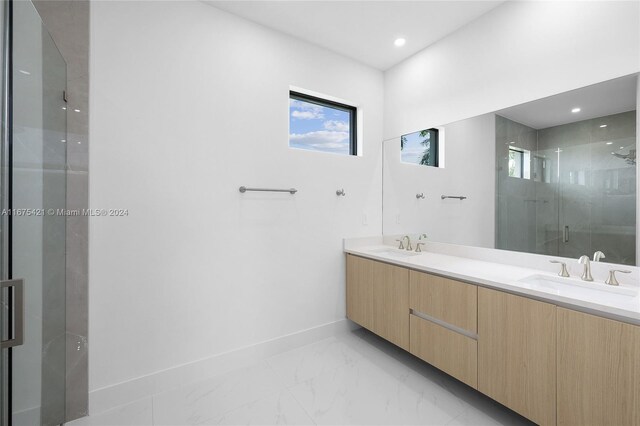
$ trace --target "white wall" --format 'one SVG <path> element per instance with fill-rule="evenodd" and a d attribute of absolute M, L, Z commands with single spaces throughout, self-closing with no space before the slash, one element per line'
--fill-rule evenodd
<path fill-rule="evenodd" d="M 382 73 L 322 49 L 252 24 L 199 2 L 106 2 L 91 3 L 91 101 L 90 204 L 92 208 L 128 208 L 128 217 L 92 218 L 90 225 L 90 390 L 96 390 L 175 366 L 312 327 L 345 319 L 343 237 L 379 234 L 381 227 L 381 160 L 383 81 Z M 288 92 L 290 84 L 356 102 L 363 112 L 364 157 L 351 157 L 288 149 Z M 298 194 L 239 194 L 240 186 L 297 187 Z M 335 190 L 344 187 L 347 197 L 336 197 Z"/>
<path fill-rule="evenodd" d="M 640 1 L 620 2 L 603 1 L 589 2 L 517 2 L 505 3 L 458 31 L 385 72 L 385 139 L 487 113 L 511 106 L 640 71 Z"/>
<path fill-rule="evenodd" d="M 440 133 L 444 135 L 444 168 L 438 168 L 402 163 L 400 159 L 400 138 L 395 138 L 384 142 L 384 199 L 383 230 L 386 235 L 426 233 L 431 241 L 493 248 L 495 244 L 495 167 L 496 133 L 495 114 L 488 114 L 457 122 L 441 127 Z M 441 199 L 441 195 L 465 195 L 467 200 Z M 424 193 L 425 199 L 416 199 L 418 193 Z"/>

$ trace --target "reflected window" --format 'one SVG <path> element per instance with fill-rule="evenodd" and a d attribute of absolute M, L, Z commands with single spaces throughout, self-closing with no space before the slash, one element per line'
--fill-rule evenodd
<path fill-rule="evenodd" d="M 439 167 L 439 129 L 431 128 L 401 136 L 401 162 L 435 167 Z"/>
<path fill-rule="evenodd" d="M 530 151 L 515 147 L 509 147 L 508 166 L 509 176 L 517 178 L 528 179 L 530 178 Z"/>
<path fill-rule="evenodd" d="M 351 106 L 304 94 L 290 91 L 289 112 L 289 147 L 294 148 L 348 155 L 357 155 L 356 127 L 356 107 Z"/>

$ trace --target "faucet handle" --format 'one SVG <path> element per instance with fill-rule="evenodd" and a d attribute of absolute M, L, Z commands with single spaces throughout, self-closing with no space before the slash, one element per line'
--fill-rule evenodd
<path fill-rule="evenodd" d="M 605 254 L 601 251 L 596 251 L 593 256 L 593 261 L 595 262 L 599 262 L 601 259 L 606 258 Z"/>
<path fill-rule="evenodd" d="M 610 270 L 608 279 L 605 282 L 605 284 L 614 286 L 618 286 L 620 284 L 619 283 L 615 275 L 616 272 L 625 273 L 631 273 L 631 271 L 627 270 Z"/>
<path fill-rule="evenodd" d="M 405 249 L 403 242 L 403 239 L 396 239 L 395 241 L 399 242 L 398 250 L 399 249 Z"/>
<path fill-rule="evenodd" d="M 426 245 L 425 244 L 424 242 L 419 241 L 417 242 L 416 243 L 416 247 L 415 252 L 422 252 L 421 247 L 422 245 Z"/>
<path fill-rule="evenodd" d="M 550 260 L 549 263 L 559 264 L 561 265 L 561 269 L 559 273 L 558 272 L 558 276 L 565 277 L 570 277 L 570 275 L 568 272 L 565 261 L 563 262 L 556 260 Z"/>

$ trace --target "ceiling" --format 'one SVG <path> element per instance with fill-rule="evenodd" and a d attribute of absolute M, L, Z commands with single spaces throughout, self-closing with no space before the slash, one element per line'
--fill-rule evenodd
<path fill-rule="evenodd" d="M 512 107 L 496 112 L 497 114 L 535 129 L 541 129 L 628 111 L 636 109 L 636 99 L 638 79 L 638 75 L 631 75 L 607 81 L 549 97 Z M 570 112 L 574 108 L 581 108 L 580 112 L 576 113 Z"/>
<path fill-rule="evenodd" d="M 233 1 L 203 0 L 208 4 L 265 26 L 336 52 L 381 70 L 387 69 L 481 16 L 504 1 L 406 1 L 402 0 L 370 1 L 335 0 L 287 1 L 278 0 L 248 1 Z M 407 39 L 404 47 L 394 47 L 394 40 L 399 37 Z"/>

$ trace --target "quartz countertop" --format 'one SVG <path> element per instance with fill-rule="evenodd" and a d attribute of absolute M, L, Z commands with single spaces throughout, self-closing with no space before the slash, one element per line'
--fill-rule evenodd
<path fill-rule="evenodd" d="M 345 239 L 344 252 L 419 271 L 446 277 L 551 303 L 557 305 L 600 316 L 640 325 L 640 295 L 637 280 L 639 268 L 622 265 L 592 263 L 594 275 L 594 282 L 584 282 L 577 276 L 582 267 L 575 259 L 564 259 L 551 256 L 543 256 L 524 253 L 515 253 L 492 249 L 471 248 L 438 243 L 427 243 L 422 247 L 423 253 L 411 253 L 387 244 L 380 238 Z M 632 270 L 632 274 L 617 274 L 621 285 L 617 287 L 607 285 L 603 283 L 609 268 Z M 552 259 L 558 259 L 570 265 L 571 278 L 560 278 L 554 271 L 559 270 L 559 266 L 547 262 Z M 521 280 L 536 276 L 543 279 L 553 280 L 559 285 L 549 288 L 544 288 Z M 531 263 L 531 267 L 523 266 Z"/>

